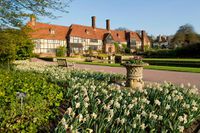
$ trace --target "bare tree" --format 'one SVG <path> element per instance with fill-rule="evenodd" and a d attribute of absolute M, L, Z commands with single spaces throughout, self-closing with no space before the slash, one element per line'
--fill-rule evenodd
<path fill-rule="evenodd" d="M 119 27 L 114 30 L 125 31 L 130 31 L 128 28 L 124 27 Z"/>

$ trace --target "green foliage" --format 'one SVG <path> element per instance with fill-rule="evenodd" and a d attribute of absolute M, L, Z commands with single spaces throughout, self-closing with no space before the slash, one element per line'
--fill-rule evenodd
<path fill-rule="evenodd" d="M 56 51 L 56 56 L 59 57 L 64 57 L 66 53 L 66 47 L 65 46 L 61 46 L 57 48 Z"/>
<path fill-rule="evenodd" d="M 38 58 L 43 60 L 46 61 L 53 62 L 54 61 L 54 57 L 38 57 Z"/>
<path fill-rule="evenodd" d="M 172 42 L 171 46 L 172 45 L 171 47 L 175 48 L 180 47 L 185 47 L 185 46 L 199 42 L 200 42 L 200 38 L 199 40 L 198 35 L 194 30 L 194 29 L 192 25 L 186 24 L 187 25 L 180 26 L 179 30 L 178 30 L 174 36 L 174 39 L 173 37 L 171 44 Z"/>
<path fill-rule="evenodd" d="M 151 58 L 174 58 L 172 57 L 177 58 L 199 58 L 200 56 L 200 51 L 199 53 L 200 47 L 200 43 L 195 43 L 197 44 L 192 44 L 181 48 L 171 49 L 165 49 L 151 50 L 147 51 L 144 53 L 145 57 L 149 58 L 153 57 Z"/>
<path fill-rule="evenodd" d="M 125 49 L 125 53 L 129 54 L 131 52 L 130 49 L 131 48 L 126 47 Z"/>
<path fill-rule="evenodd" d="M 200 58 L 200 43 L 195 43 L 197 44 L 192 44 L 182 48 L 178 48 L 175 50 L 178 57 L 189 57 Z"/>
<path fill-rule="evenodd" d="M 67 1 L 59 0 L 19 0 L 9 0 L 3 1 L 1 0 L 0 3 L 1 10 L 0 11 L 0 17 L 1 15 L 0 23 L 0 27 L 6 26 L 13 27 L 21 27 L 23 24 L 23 19 L 33 15 L 32 14 L 43 16 L 55 17 L 53 13 L 49 11 L 51 10 L 51 9 L 55 11 L 55 10 L 66 13 L 66 7 L 68 7 L 70 2 L 72 2 L 72 0 L 65 0 Z"/>
<path fill-rule="evenodd" d="M 180 58 L 178 59 L 159 59 L 149 58 L 151 59 L 146 58 L 146 59 L 143 60 L 151 65 L 164 66 L 172 66 L 187 67 L 193 67 L 200 68 L 200 61 L 198 61 L 194 60 L 194 61 L 189 59 L 181 60 Z"/>
<path fill-rule="evenodd" d="M 121 44 L 123 49 L 126 49 L 127 45 L 128 44 Z"/>
<path fill-rule="evenodd" d="M 98 58 L 100 59 L 103 59 L 108 58 L 108 55 L 106 54 L 98 54 Z"/>
<path fill-rule="evenodd" d="M 92 48 L 90 46 L 88 52 L 89 50 L 89 56 L 93 56 L 93 52 L 94 52 Z"/>
<path fill-rule="evenodd" d="M 16 41 L 17 51 L 16 55 L 16 59 L 22 60 L 23 59 L 27 59 L 31 57 L 32 57 L 33 53 L 32 54 L 34 47 L 34 45 L 32 41 L 28 35 L 30 30 L 30 29 L 26 27 L 22 27 L 20 31 L 16 31 L 12 34 L 16 35 L 15 39 Z"/>
<path fill-rule="evenodd" d="M 168 50 L 170 49 L 157 49 L 159 50 L 151 49 L 153 50 L 149 50 L 144 53 L 145 57 L 149 58 L 147 57 L 152 58 L 159 58 L 157 57 L 161 58 L 176 57 L 176 55 L 175 50 L 170 50 L 172 49 Z"/>
<path fill-rule="evenodd" d="M 118 53 L 120 53 L 120 48 L 118 43 L 114 43 L 115 48 L 115 52 Z"/>
<path fill-rule="evenodd" d="M 0 125 L 0 132 L 35 132 L 43 130 L 49 131 L 49 124 L 48 126 L 50 120 L 55 118 L 58 114 L 57 109 L 56 109 L 59 105 L 62 99 L 63 94 L 60 87 L 52 83 L 47 82 L 47 80 L 44 75 L 31 72 L 12 71 L 8 71 L 0 68 Z M 19 93 L 25 94 L 25 96 L 22 100 L 19 96 Z"/>
<path fill-rule="evenodd" d="M 1 30 L 0 33 L 0 58 L 1 62 L 11 62 L 16 59 L 26 59 L 32 56 L 32 53 L 34 46 L 31 40 L 28 36 L 29 29 L 25 27 L 23 28 L 20 29 L 22 30 L 11 29 Z"/>
<path fill-rule="evenodd" d="M 144 52 L 149 50 L 150 48 L 150 46 L 149 45 L 145 45 L 144 48 Z"/>
<path fill-rule="evenodd" d="M 115 63 L 120 63 L 121 65 L 122 61 L 122 56 L 120 55 L 116 55 L 115 58 Z"/>
<path fill-rule="evenodd" d="M 137 56 L 133 57 L 135 58 L 129 60 L 127 63 L 139 65 L 141 65 L 145 63 L 143 62 L 141 57 Z"/>
<path fill-rule="evenodd" d="M 8 63 L 8 64 L 14 60 L 16 56 L 16 43 L 15 45 L 13 38 L 12 40 L 12 36 L 8 33 L 3 31 L 0 31 L 0 62 L 3 63 Z"/>
<path fill-rule="evenodd" d="M 115 47 L 116 54 L 121 54 L 126 53 L 127 48 L 127 44 L 124 44 L 114 43 Z M 128 51 L 127 50 L 127 52 L 128 52 Z"/>

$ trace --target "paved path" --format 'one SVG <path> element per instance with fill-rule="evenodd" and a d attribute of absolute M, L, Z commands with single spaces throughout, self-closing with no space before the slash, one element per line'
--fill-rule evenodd
<path fill-rule="evenodd" d="M 180 72 L 167 71 L 155 70 L 149 70 L 145 69 L 144 72 L 144 81 L 156 82 L 160 82 L 167 81 L 171 82 L 175 84 L 180 84 L 182 83 L 186 85 L 189 83 L 192 85 L 196 85 L 199 89 L 200 87 L 200 74 L 198 73 Z M 103 72 L 114 73 L 122 74 L 126 74 L 126 69 L 122 67 L 114 67 L 104 66 L 90 65 L 76 64 L 76 66 L 77 68 L 90 70 Z"/>
<path fill-rule="evenodd" d="M 144 81 L 155 82 L 162 82 L 167 81 L 171 82 L 175 84 L 180 84 L 182 83 L 186 85 L 189 83 L 192 85 L 196 85 L 200 90 L 200 73 L 196 73 L 182 72 L 166 71 L 158 70 L 151 70 L 145 69 L 144 72 Z M 111 73 L 126 74 L 126 69 L 123 67 L 114 67 L 104 66 L 92 65 L 76 64 L 76 68 L 85 69 L 94 71 L 105 72 Z M 42 60 L 34 58 L 31 60 L 34 62 L 46 62 Z M 48 62 L 49 63 L 56 64 L 56 62 Z"/>

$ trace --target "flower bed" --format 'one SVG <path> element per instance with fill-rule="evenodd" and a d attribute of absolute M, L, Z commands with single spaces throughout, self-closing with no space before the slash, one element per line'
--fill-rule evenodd
<path fill-rule="evenodd" d="M 149 85 L 145 87 L 145 90 L 134 91 L 128 90 L 122 90 L 115 86 L 107 86 L 107 83 L 103 82 L 98 83 L 92 80 L 78 79 L 72 82 L 71 90 L 69 88 L 66 96 L 67 102 L 65 104 L 68 108 L 56 131 L 59 132 L 61 131 L 64 132 L 68 129 L 83 132 L 87 130 L 98 132 L 146 132 L 144 131 L 153 132 L 183 132 L 184 129 L 190 126 L 195 119 L 199 118 L 200 111 L 199 109 L 200 99 L 191 92 L 180 87 L 176 87 L 168 83 L 161 85 L 157 84 L 154 86 Z M 77 85 L 76 82 L 80 82 Z M 75 86 L 72 84 L 76 84 Z"/>
<path fill-rule="evenodd" d="M 65 86 L 63 98 L 64 98 L 66 111 L 63 117 L 54 132 L 78 131 L 79 132 L 150 132 L 183 132 L 186 128 L 190 127 L 192 123 L 199 119 L 200 115 L 200 99 L 196 88 L 192 87 L 176 86 L 170 83 L 156 84 L 146 84 L 144 90 L 140 89 L 135 91 L 130 89 L 123 89 L 118 85 L 109 83 L 114 79 L 118 78 L 123 79 L 123 76 L 75 70 L 70 70 L 53 66 L 38 67 L 28 63 L 19 63 L 16 69 L 27 71 L 36 71 L 34 72 L 42 73 L 47 76 L 50 82 L 54 82 Z"/>

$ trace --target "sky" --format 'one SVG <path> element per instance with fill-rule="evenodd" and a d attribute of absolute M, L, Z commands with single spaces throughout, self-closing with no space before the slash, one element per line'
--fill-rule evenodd
<path fill-rule="evenodd" d="M 119 27 L 125 27 L 133 31 L 138 30 L 144 30 L 150 35 L 171 35 L 175 33 L 181 25 L 187 24 L 191 24 L 194 28 L 197 33 L 200 33 L 200 0 L 75 0 L 69 5 L 71 6 L 65 9 L 69 11 L 69 13 L 65 13 L 54 11 L 55 16 L 61 16 L 55 19 L 43 18 L 39 18 L 38 21 L 48 23 L 60 25 L 69 26 L 72 24 L 79 24 L 84 25 L 91 26 L 91 16 L 96 16 L 97 20 L 95 25 L 99 28 L 105 28 L 106 23 L 106 19 L 110 19 L 111 23 L 111 29 L 115 29 Z"/>

